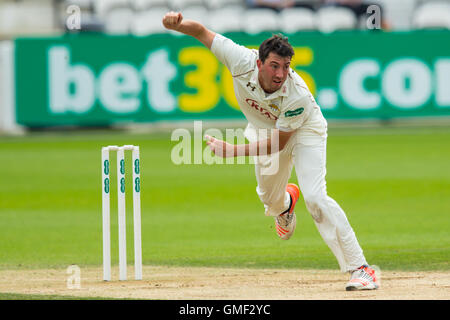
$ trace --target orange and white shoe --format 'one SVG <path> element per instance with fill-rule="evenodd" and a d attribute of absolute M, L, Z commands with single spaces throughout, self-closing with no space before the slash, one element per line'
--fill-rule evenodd
<path fill-rule="evenodd" d="M 281 214 L 275 218 L 275 225 L 278 236 L 283 240 L 288 240 L 292 235 L 295 229 L 296 225 L 296 216 L 294 212 L 294 208 L 299 198 L 300 192 L 299 187 L 296 185 L 291 183 L 287 185 L 286 190 L 290 194 L 291 202 L 290 207 L 287 212 Z"/>
<path fill-rule="evenodd" d="M 347 283 L 346 288 L 347 291 L 364 290 L 374 290 L 379 288 L 379 283 L 374 269 L 368 266 L 364 265 L 357 269 L 353 271 L 351 275 L 350 281 Z"/>

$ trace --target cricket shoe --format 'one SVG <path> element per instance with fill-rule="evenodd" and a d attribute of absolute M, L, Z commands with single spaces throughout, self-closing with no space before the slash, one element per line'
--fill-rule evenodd
<path fill-rule="evenodd" d="M 346 288 L 347 291 L 366 290 L 374 290 L 379 288 L 378 280 L 374 269 L 366 265 L 364 265 L 357 269 L 353 271 L 351 275 L 350 281 L 347 283 Z"/>
<path fill-rule="evenodd" d="M 292 235 L 295 229 L 296 225 L 296 216 L 294 212 L 294 208 L 299 198 L 300 192 L 298 186 L 294 184 L 288 184 L 285 190 L 289 193 L 291 201 L 289 209 L 285 212 L 276 217 L 275 218 L 275 225 L 278 236 L 283 240 L 288 240 Z"/>

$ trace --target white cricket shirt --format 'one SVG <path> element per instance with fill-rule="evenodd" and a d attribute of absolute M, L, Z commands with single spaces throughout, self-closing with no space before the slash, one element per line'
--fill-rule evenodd
<path fill-rule="evenodd" d="M 290 131 L 297 130 L 296 139 L 300 139 L 302 142 L 319 137 L 323 138 L 327 136 L 327 123 L 323 116 L 319 107 L 304 81 L 294 70 L 290 69 L 288 76 L 281 88 L 273 93 L 267 95 L 259 84 L 257 63 L 258 51 L 246 48 L 217 33 L 210 49 L 220 62 L 226 66 L 232 75 L 235 94 L 239 105 L 249 123 L 245 131 L 246 138 L 252 142 L 256 140 L 256 129 L 268 129 L 277 128 L 283 131 Z"/>

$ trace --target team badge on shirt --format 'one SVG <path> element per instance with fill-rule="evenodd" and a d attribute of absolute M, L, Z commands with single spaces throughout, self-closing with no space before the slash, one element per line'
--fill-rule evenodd
<path fill-rule="evenodd" d="M 273 111 L 275 112 L 280 111 L 279 107 L 278 106 L 274 104 L 270 104 L 269 106 L 272 110 Z"/>

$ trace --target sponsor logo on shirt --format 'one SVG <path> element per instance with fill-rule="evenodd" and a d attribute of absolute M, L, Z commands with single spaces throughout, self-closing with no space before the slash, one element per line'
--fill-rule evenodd
<path fill-rule="evenodd" d="M 251 85 L 251 84 L 249 81 L 246 86 L 246 87 L 250 87 L 253 93 L 253 91 L 257 88 L 255 86 Z"/>
<path fill-rule="evenodd" d="M 265 109 L 260 107 L 259 105 L 255 100 L 247 98 L 246 101 L 249 106 L 254 109 L 260 112 L 260 114 L 261 114 L 267 117 L 268 119 L 273 120 L 277 120 L 278 118 Z"/>
<path fill-rule="evenodd" d="M 290 110 L 285 112 L 285 117 L 291 117 L 299 115 L 304 111 L 304 108 L 302 107 L 294 110 Z"/>

